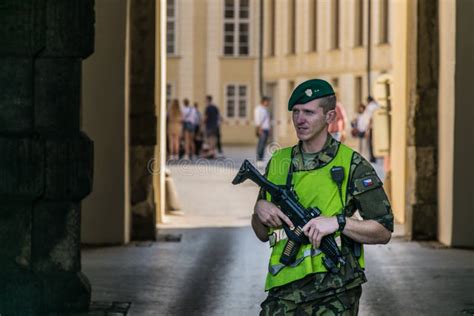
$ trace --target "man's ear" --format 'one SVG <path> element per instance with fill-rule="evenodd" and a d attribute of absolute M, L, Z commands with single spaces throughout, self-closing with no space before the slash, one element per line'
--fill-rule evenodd
<path fill-rule="evenodd" d="M 336 119 L 336 112 L 335 110 L 331 110 L 326 113 L 326 121 L 329 125 L 330 124 Z"/>

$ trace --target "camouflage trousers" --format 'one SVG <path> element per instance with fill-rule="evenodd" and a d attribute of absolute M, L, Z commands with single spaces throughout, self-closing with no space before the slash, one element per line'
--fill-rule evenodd
<path fill-rule="evenodd" d="M 261 309 L 260 316 L 278 316 L 282 315 L 309 316 L 330 316 L 334 315 L 349 316 L 358 315 L 359 300 L 362 292 L 361 286 L 359 286 L 354 288 L 334 295 L 328 296 L 318 299 L 300 303 L 296 303 L 293 301 L 283 299 L 269 295 L 265 301 L 261 305 Z"/>

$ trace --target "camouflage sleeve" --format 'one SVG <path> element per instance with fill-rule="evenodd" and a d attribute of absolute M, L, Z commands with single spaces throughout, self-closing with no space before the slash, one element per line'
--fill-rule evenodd
<path fill-rule="evenodd" d="M 266 191 L 261 188 L 260 189 L 257 197 L 257 201 L 266 198 Z M 271 162 L 271 159 L 270 159 L 267 164 L 265 170 L 264 176 L 266 179 L 269 171 L 269 167 Z"/>
<path fill-rule="evenodd" d="M 393 216 L 390 203 L 384 190 L 382 181 L 380 180 L 371 164 L 358 153 L 354 153 L 351 164 L 350 177 L 350 182 L 348 188 L 348 197 L 359 211 L 360 215 L 365 219 L 371 219 L 378 222 L 388 229 L 393 232 Z"/>

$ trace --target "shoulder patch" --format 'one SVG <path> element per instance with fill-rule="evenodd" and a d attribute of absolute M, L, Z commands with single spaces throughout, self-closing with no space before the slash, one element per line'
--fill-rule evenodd
<path fill-rule="evenodd" d="M 381 181 L 378 177 L 377 175 L 370 175 L 357 179 L 354 180 L 354 190 L 353 194 L 356 195 L 363 193 L 382 186 L 382 182 Z"/>
<path fill-rule="evenodd" d="M 362 179 L 362 183 L 364 187 L 369 187 L 373 185 L 374 183 L 372 179 L 370 178 L 372 177 L 369 177 L 365 179 Z"/>

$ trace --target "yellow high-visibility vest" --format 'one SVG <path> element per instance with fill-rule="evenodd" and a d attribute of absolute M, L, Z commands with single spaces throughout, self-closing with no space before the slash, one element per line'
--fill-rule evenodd
<path fill-rule="evenodd" d="M 318 207 L 324 216 L 334 216 L 341 213 L 343 208 L 340 197 L 337 185 L 332 179 L 330 171 L 333 166 L 340 166 L 344 168 L 344 180 L 342 186 L 342 194 L 343 202 L 345 205 L 349 173 L 353 154 L 353 150 L 340 143 L 336 156 L 327 164 L 323 167 L 308 171 L 294 171 L 292 184 L 300 202 L 305 208 L 314 207 Z M 286 266 L 282 268 L 279 260 L 288 239 L 285 238 L 277 241 L 273 248 L 269 264 L 269 272 L 267 275 L 265 290 L 295 281 L 313 273 L 324 273 L 328 271 L 323 264 L 322 259 L 324 254 L 318 251 L 314 251 L 311 244 L 301 246 L 296 258 L 296 262 L 301 261 L 295 266 Z M 289 168 L 292 158 L 291 156 L 292 148 L 288 147 L 277 151 L 273 155 L 270 164 L 267 177 L 268 180 L 278 185 L 286 185 Z M 363 251 L 361 248 L 361 256 L 359 260 L 360 267 L 364 267 L 364 262 Z M 281 266 L 277 273 L 272 272 L 272 267 Z M 267 193 L 267 200 L 271 200 L 271 196 Z M 341 233 L 337 232 L 336 237 Z"/>

